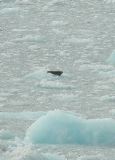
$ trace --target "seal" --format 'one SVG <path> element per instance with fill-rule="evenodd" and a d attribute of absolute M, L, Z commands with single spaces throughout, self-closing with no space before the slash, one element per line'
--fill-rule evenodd
<path fill-rule="evenodd" d="M 60 75 L 64 72 L 62 71 L 47 71 L 47 73 L 50 73 L 57 76 L 62 76 Z"/>

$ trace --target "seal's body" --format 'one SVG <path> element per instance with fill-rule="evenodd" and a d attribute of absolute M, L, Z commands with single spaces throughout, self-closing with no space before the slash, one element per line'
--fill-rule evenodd
<path fill-rule="evenodd" d="M 47 73 L 50 73 L 54 75 L 61 76 L 61 73 L 62 75 L 63 71 L 47 71 Z"/>

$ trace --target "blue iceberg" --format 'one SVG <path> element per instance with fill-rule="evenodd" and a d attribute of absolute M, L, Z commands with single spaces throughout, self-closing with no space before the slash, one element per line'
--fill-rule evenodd
<path fill-rule="evenodd" d="M 115 52 L 114 50 L 108 59 L 107 58 L 107 63 L 111 65 L 115 65 Z"/>
<path fill-rule="evenodd" d="M 25 137 L 25 141 L 31 143 L 37 144 L 41 143 L 45 144 L 73 144 L 92 145 L 115 145 L 115 120 L 109 118 L 105 119 L 91 119 L 89 120 L 77 117 L 77 116 L 67 112 L 56 110 L 54 111 L 50 111 L 45 115 L 41 117 L 27 129 L 26 135 Z"/>
<path fill-rule="evenodd" d="M 15 138 L 15 136 L 11 131 L 2 129 L 1 131 L 0 129 L 0 139 L 4 140 L 13 139 Z"/>

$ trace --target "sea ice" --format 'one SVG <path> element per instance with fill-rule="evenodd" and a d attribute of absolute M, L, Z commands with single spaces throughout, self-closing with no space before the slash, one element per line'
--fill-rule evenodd
<path fill-rule="evenodd" d="M 7 119 L 13 120 L 11 119 L 17 120 L 15 119 L 22 120 L 35 120 L 39 118 L 39 117 L 44 115 L 45 114 L 47 113 L 40 111 L 42 112 L 31 112 L 27 111 L 29 112 L 24 111 L 22 112 L 0 112 L 0 119 L 5 120 L 5 119 L 9 120 Z"/>
<path fill-rule="evenodd" d="M 64 112 L 65 111 L 54 110 L 56 111 L 50 111 L 45 115 L 41 117 L 27 129 L 26 135 L 25 137 L 25 141 L 28 142 L 36 144 L 40 143 L 53 144 L 77 144 L 96 145 L 115 145 L 115 120 L 111 119 L 94 119 L 86 120 L 88 119 L 79 118 L 72 114 Z"/>
<path fill-rule="evenodd" d="M 115 52 L 114 50 L 107 60 L 107 63 L 111 65 L 115 65 Z"/>
<path fill-rule="evenodd" d="M 9 13 L 7 14 L 12 13 L 19 11 L 19 8 L 17 7 L 13 8 L 5 8 L 0 11 L 1 14 Z"/>
<path fill-rule="evenodd" d="M 107 160 L 109 159 L 104 159 L 106 158 L 100 155 L 98 156 L 99 155 L 91 156 L 93 155 L 89 156 L 82 156 L 79 158 L 77 159 L 80 160 Z"/>
<path fill-rule="evenodd" d="M 32 4 L 32 1 L 30 0 L 16 0 L 15 3 L 18 4 L 22 4 L 20 5 L 27 4 Z"/>
<path fill-rule="evenodd" d="M 60 156 L 60 155 L 48 152 L 44 153 L 41 153 L 38 148 L 38 150 L 37 150 L 31 145 L 18 144 L 17 146 L 11 147 L 9 149 L 6 154 L 9 160 L 65 160 L 65 157 L 64 156 Z M 5 158 L 4 160 L 6 160 Z"/>
<path fill-rule="evenodd" d="M 101 77 L 106 78 L 114 78 L 115 76 L 115 70 L 111 70 L 113 71 L 100 71 L 99 74 Z"/>
<path fill-rule="evenodd" d="M 2 129 L 1 131 L 0 129 L 0 139 L 4 140 L 13 139 L 14 138 L 14 134 L 8 130 L 6 130 Z"/>

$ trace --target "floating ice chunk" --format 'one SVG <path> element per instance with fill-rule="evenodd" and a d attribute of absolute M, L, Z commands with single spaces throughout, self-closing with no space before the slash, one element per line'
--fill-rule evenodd
<path fill-rule="evenodd" d="M 38 45 L 31 45 L 27 48 L 32 51 L 38 50 L 39 46 L 38 48 Z"/>
<path fill-rule="evenodd" d="M 38 42 L 36 43 L 40 42 L 38 43 L 46 42 L 46 40 L 43 36 L 42 38 L 40 35 L 35 36 L 37 35 L 27 35 L 25 36 L 24 36 L 20 38 L 14 39 L 14 41 L 19 42 Z"/>
<path fill-rule="evenodd" d="M 104 157 L 100 155 L 92 155 L 90 156 L 82 156 L 79 158 L 77 159 L 80 160 L 109 160 Z"/>
<path fill-rule="evenodd" d="M 2 129 L 1 131 L 0 129 L 0 139 L 6 140 L 11 139 L 15 138 L 14 137 L 14 134 L 8 130 L 6 130 Z"/>
<path fill-rule="evenodd" d="M 26 145 L 20 144 L 15 147 L 12 147 L 9 151 L 8 150 L 6 154 L 8 158 L 8 160 L 65 160 L 65 157 L 64 156 L 60 156 L 56 154 L 52 153 L 42 153 L 38 150 L 34 149 L 36 148 L 31 145 Z"/>
<path fill-rule="evenodd" d="M 40 154 L 35 153 L 37 154 L 27 156 L 23 159 L 26 160 L 38 160 L 38 156 L 39 158 L 39 160 L 64 160 L 66 159 L 62 156 L 59 156 L 55 154 L 48 153 L 44 154 L 42 154 L 38 153 Z"/>
<path fill-rule="evenodd" d="M 59 80 L 65 78 L 63 77 L 67 75 L 65 73 L 64 76 L 59 77 L 54 75 L 50 74 L 47 73 L 47 69 L 42 68 L 38 68 L 37 70 L 24 76 L 24 80 L 34 81 L 34 80 L 37 82 L 33 84 L 37 85 L 37 88 L 44 88 L 49 89 L 53 88 L 66 89 L 70 89 L 74 87 L 71 85 L 67 85 L 59 81 Z M 66 78 L 67 80 L 67 77 Z"/>
<path fill-rule="evenodd" d="M 64 35 L 66 35 L 66 32 L 58 28 L 54 27 L 53 29 L 52 27 L 52 30 L 55 34 L 63 36 Z"/>
<path fill-rule="evenodd" d="M 104 95 L 106 96 L 102 96 L 101 99 L 102 101 L 115 102 L 115 96 L 109 95 Z"/>
<path fill-rule="evenodd" d="M 25 141 L 28 142 L 36 144 L 40 143 L 55 144 L 78 144 L 97 145 L 115 145 L 115 120 L 111 119 L 92 119 L 88 120 L 76 117 L 76 116 L 69 113 L 64 112 L 62 111 L 57 110 L 53 111 L 49 111 L 46 115 L 41 117 L 27 129 L 26 135 L 25 137 Z"/>
<path fill-rule="evenodd" d="M 49 1 L 45 7 L 43 7 L 43 11 L 45 11 L 53 7 L 54 6 L 62 6 L 67 2 L 63 0 L 51 0 L 53 1 Z"/>
<path fill-rule="evenodd" d="M 113 109 L 109 111 L 112 117 L 115 118 L 115 109 Z"/>
<path fill-rule="evenodd" d="M 115 70 L 111 70 L 113 71 L 100 71 L 99 74 L 101 77 L 106 78 L 114 78 L 115 76 Z"/>
<path fill-rule="evenodd" d="M 89 62 L 85 64 L 85 61 L 82 60 L 82 62 L 79 69 L 80 71 L 83 71 L 83 70 L 91 70 L 91 71 L 98 72 L 101 74 L 101 73 L 105 73 L 111 71 L 112 69 L 115 69 L 112 66 L 108 66 L 108 65 L 102 65 L 103 64 L 91 63 Z M 78 61 L 77 61 L 78 62 Z M 83 62 L 84 62 L 84 63 Z M 83 63 L 83 64 L 82 64 Z M 101 71 L 100 70 L 101 70 Z"/>
<path fill-rule="evenodd" d="M 57 155 L 55 154 L 48 153 L 44 154 L 44 155 L 47 160 L 65 160 L 65 158 L 66 157 Z"/>
<path fill-rule="evenodd" d="M 80 141 L 79 136 L 80 138 L 80 133 L 78 129 L 74 127 L 78 124 L 79 128 L 82 128 L 82 123 L 80 119 L 76 119 L 73 115 L 64 113 L 65 112 L 57 111 L 49 111 L 47 115 L 42 117 L 39 119 L 27 130 L 26 137 L 25 139 L 28 141 L 35 143 L 47 143 L 56 144 L 71 143 L 75 143 L 76 135 L 77 133 L 78 137 L 77 140 Z M 78 133 L 76 132 L 77 130 L 78 132 Z"/>
<path fill-rule="evenodd" d="M 17 7 L 13 8 L 5 8 L 0 11 L 0 13 L 4 14 L 6 13 L 10 13 L 14 12 L 12 13 L 19 11 L 19 8 Z"/>
<path fill-rule="evenodd" d="M 78 43 L 88 43 L 92 40 L 89 38 L 85 38 L 87 39 L 83 38 L 71 37 L 65 40 L 66 42 L 75 44 Z"/>
<path fill-rule="evenodd" d="M 70 94 L 72 93 L 68 94 L 64 93 L 65 94 L 60 94 L 57 96 L 53 95 L 51 96 L 55 98 L 55 100 L 60 101 L 64 101 L 68 102 L 72 101 L 76 101 L 77 97 L 78 99 L 78 94 Z M 79 91 L 78 92 L 79 94 Z"/>
<path fill-rule="evenodd" d="M 111 55 L 109 57 L 106 62 L 111 65 L 115 65 L 115 51 L 113 51 Z"/>
<path fill-rule="evenodd" d="M 32 0 L 16 0 L 15 2 L 16 4 L 20 4 L 22 5 L 25 4 L 23 5 L 28 4 L 32 4 Z"/>
<path fill-rule="evenodd" d="M 48 75 L 46 69 L 42 68 L 38 68 L 37 70 L 33 72 L 28 74 L 29 75 L 25 75 L 24 79 L 32 79 L 30 80 L 34 79 L 39 80 L 46 79 L 50 77 L 52 77 Z"/>
<path fill-rule="evenodd" d="M 29 29 L 24 26 L 25 27 L 17 28 L 12 29 L 13 32 L 39 32 L 41 30 L 38 28 Z M 10 41 L 10 43 L 11 43 L 11 42 Z"/>
<path fill-rule="evenodd" d="M 5 119 L 9 120 L 7 119 L 12 119 L 27 120 L 35 120 L 39 118 L 39 117 L 44 115 L 45 114 L 47 113 L 40 111 L 42 112 L 38 111 L 40 112 L 31 112 L 27 111 L 29 112 L 0 112 L 0 119 L 4 120 Z"/>
<path fill-rule="evenodd" d="M 31 159 L 35 160 L 65 160 L 65 157 L 64 156 L 60 156 L 56 154 L 50 153 L 43 153 L 45 154 L 41 153 L 43 154 L 38 153 L 40 154 L 37 153 L 35 154 L 33 154 L 25 157 L 24 160 L 33 160 Z M 39 156 L 39 159 L 38 158 Z"/>
<path fill-rule="evenodd" d="M 105 3 L 110 4 L 115 3 L 115 0 L 104 0 Z"/>
<path fill-rule="evenodd" d="M 56 81 L 56 78 L 55 81 L 47 81 L 47 80 L 43 80 L 37 85 L 38 88 L 45 88 L 45 89 L 67 89 L 67 90 L 70 89 L 71 90 L 71 89 L 74 89 L 72 85 L 68 85 L 58 81 Z M 53 77 L 52 80 L 53 80 Z M 55 77 L 54 77 L 55 78 Z"/>
<path fill-rule="evenodd" d="M 66 25 L 68 23 L 61 20 L 59 21 L 55 20 L 57 21 L 52 21 L 51 25 L 54 26 L 59 26 Z"/>

